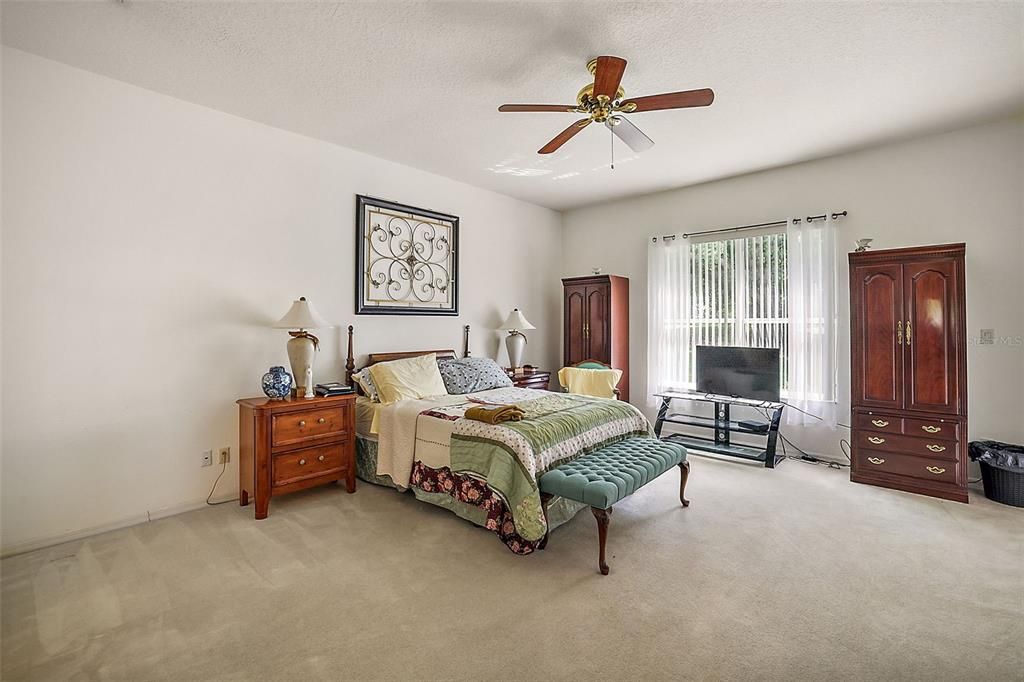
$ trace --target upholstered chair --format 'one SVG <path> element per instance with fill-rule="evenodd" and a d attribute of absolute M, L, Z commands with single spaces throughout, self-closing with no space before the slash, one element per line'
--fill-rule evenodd
<path fill-rule="evenodd" d="M 617 385 L 621 378 L 622 371 L 611 367 L 597 360 L 588 359 L 571 366 L 562 368 L 558 373 L 559 381 L 565 392 L 587 395 L 597 397 L 618 399 L 619 393 Z"/>

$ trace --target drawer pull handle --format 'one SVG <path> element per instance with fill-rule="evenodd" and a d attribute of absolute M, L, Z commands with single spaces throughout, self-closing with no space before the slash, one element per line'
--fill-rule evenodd
<path fill-rule="evenodd" d="M 885 420 L 876 419 L 871 422 L 874 426 L 882 428 L 888 426 L 889 422 Z"/>
<path fill-rule="evenodd" d="M 930 433 L 937 433 L 941 431 L 941 427 L 926 425 L 921 427 L 925 432 Z"/>
<path fill-rule="evenodd" d="M 871 436 L 867 438 L 868 441 L 874 444 L 880 444 L 885 442 L 885 438 Z"/>
<path fill-rule="evenodd" d="M 306 421 L 305 420 L 300 420 L 298 423 L 299 428 L 300 427 L 304 427 L 306 425 Z"/>
<path fill-rule="evenodd" d="M 324 462 L 325 460 L 325 456 L 323 455 L 319 455 L 318 458 L 317 458 L 319 462 Z"/>
<path fill-rule="evenodd" d="M 318 419 L 318 423 L 321 424 L 325 423 L 326 419 L 322 417 Z"/>
<path fill-rule="evenodd" d="M 929 466 L 925 469 L 933 474 L 937 475 L 945 473 L 946 469 L 941 467 Z"/>
<path fill-rule="evenodd" d="M 300 466 L 304 466 L 306 464 L 306 460 L 303 458 L 304 459 L 300 459 L 298 463 Z"/>
<path fill-rule="evenodd" d="M 929 451 L 938 453 L 945 451 L 946 447 L 941 445 L 933 444 L 929 444 L 925 446 Z"/>
<path fill-rule="evenodd" d="M 886 460 L 883 458 L 869 457 L 868 460 L 871 463 L 877 465 L 883 464 Z"/>

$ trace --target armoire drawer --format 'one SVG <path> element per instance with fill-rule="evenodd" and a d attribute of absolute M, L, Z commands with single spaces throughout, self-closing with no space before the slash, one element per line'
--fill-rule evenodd
<path fill-rule="evenodd" d="M 869 414 L 857 414 L 855 424 L 858 428 L 868 430 L 887 433 L 900 434 L 903 432 L 903 418 L 889 415 Z"/>
<path fill-rule="evenodd" d="M 948 460 L 957 460 L 958 443 L 953 441 L 947 441 L 930 438 L 917 438 L 901 435 L 894 435 L 864 431 L 857 434 L 856 441 L 861 448 L 909 455 Z"/>
<path fill-rule="evenodd" d="M 908 418 L 904 420 L 904 432 L 906 435 L 933 439 L 952 440 L 957 440 L 959 435 L 958 430 L 958 423 L 954 421 L 918 419 Z"/>
<path fill-rule="evenodd" d="M 949 483 L 956 483 L 956 462 L 948 462 L 880 451 L 859 450 L 855 456 L 854 465 L 859 472 L 867 474 L 874 473 L 892 474 Z"/>

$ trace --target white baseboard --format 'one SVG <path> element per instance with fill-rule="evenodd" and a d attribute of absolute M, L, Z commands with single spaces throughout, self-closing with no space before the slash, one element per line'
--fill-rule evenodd
<path fill-rule="evenodd" d="M 157 520 L 207 507 L 206 498 L 201 500 L 165 507 L 126 517 L 111 523 L 69 532 L 53 536 L 40 537 L 8 546 L 0 547 L 0 559 L 77 540 Z M 212 498 L 211 502 L 224 502 L 237 499 L 238 493 L 234 492 Z"/>

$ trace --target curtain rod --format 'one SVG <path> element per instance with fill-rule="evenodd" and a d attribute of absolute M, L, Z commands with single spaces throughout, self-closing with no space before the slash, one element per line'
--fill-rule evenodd
<path fill-rule="evenodd" d="M 690 233 L 683 233 L 680 235 L 665 235 L 660 238 L 664 241 L 673 240 L 679 236 L 685 238 L 702 235 L 723 233 L 753 229 L 783 226 L 788 224 L 789 220 L 778 220 L 769 222 L 747 225 L 722 228 Z M 818 220 L 824 220 L 830 216 L 834 220 L 848 215 L 848 211 L 844 210 L 843 211 L 806 217 L 802 219 L 798 217 L 791 220 L 796 224 L 802 221 L 811 222 Z M 659 237 L 652 237 L 652 241 L 656 242 Z"/>

